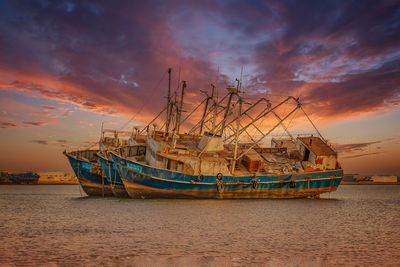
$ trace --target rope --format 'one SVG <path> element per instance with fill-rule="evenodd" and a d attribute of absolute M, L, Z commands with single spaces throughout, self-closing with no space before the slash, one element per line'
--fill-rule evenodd
<path fill-rule="evenodd" d="M 144 107 L 147 103 L 147 101 L 144 101 L 141 106 L 139 110 L 122 126 L 120 127 L 119 131 L 123 129 L 139 115 L 142 111 Z M 152 99 L 156 90 L 159 86 L 165 77 L 167 73 L 166 71 L 163 76 L 161 78 L 157 83 L 156 86 L 152 89 L 151 96 L 147 99 Z"/>
<path fill-rule="evenodd" d="M 287 128 L 285 129 L 289 135 L 290 133 L 289 134 L 289 129 L 290 127 L 292 122 L 296 116 L 296 115 L 298 111 L 298 109 L 297 109 L 294 114 L 293 116 L 287 125 L 286 127 L 283 123 L 282 126 Z M 283 137 L 284 133 L 283 133 L 277 138 L 280 139 Z M 290 136 L 292 139 L 293 141 L 293 136 Z"/>
<path fill-rule="evenodd" d="M 302 107 L 301 105 L 300 107 L 301 109 L 305 115 L 316 131 L 321 138 L 322 140 L 326 141 L 322 136 L 318 129 L 317 128 L 307 114 Z"/>
<path fill-rule="evenodd" d="M 144 101 L 141 106 L 139 110 L 124 124 L 116 131 L 120 131 L 122 130 L 138 116 L 142 111 L 144 107 L 147 103 L 148 102 Z M 163 76 L 161 78 L 157 83 L 155 87 L 151 90 L 151 96 L 147 99 L 152 99 L 156 90 L 164 79 L 167 73 L 166 71 Z M 91 149 L 91 148 L 99 144 L 99 141 L 95 141 L 93 142 L 88 144 L 85 148 L 85 150 Z"/>

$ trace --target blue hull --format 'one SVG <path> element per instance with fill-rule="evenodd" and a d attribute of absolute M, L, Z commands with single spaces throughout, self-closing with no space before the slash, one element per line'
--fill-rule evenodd
<path fill-rule="evenodd" d="M 323 193 L 335 191 L 341 182 L 343 175 L 343 170 L 339 169 L 337 170 L 298 174 L 286 175 L 264 175 L 255 177 L 251 176 L 229 176 L 223 177 L 221 181 L 217 181 L 216 176 L 206 176 L 200 177 L 152 167 L 125 159 L 111 152 L 113 160 L 117 165 L 123 182 L 129 195 L 134 198 L 216 198 L 220 199 L 243 198 L 297 198 L 316 197 Z"/>
<path fill-rule="evenodd" d="M 110 185 L 114 196 L 124 198 L 129 197 L 129 196 L 124 186 L 118 171 L 117 166 L 114 162 L 110 161 L 101 155 L 99 155 L 98 159 L 103 172 L 104 177 Z"/>
<path fill-rule="evenodd" d="M 81 186 L 85 193 L 89 196 L 113 196 L 110 185 L 107 180 L 102 178 L 101 172 L 98 171 L 99 167 L 94 163 L 78 159 L 74 156 L 69 153 L 65 153 L 75 174 L 78 179 Z"/>

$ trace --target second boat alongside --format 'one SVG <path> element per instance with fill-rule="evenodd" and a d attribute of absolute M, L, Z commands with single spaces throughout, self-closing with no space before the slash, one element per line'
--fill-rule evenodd
<path fill-rule="evenodd" d="M 104 177 L 110 185 L 111 190 L 114 195 L 114 196 L 122 198 L 130 197 L 129 196 L 124 186 L 118 171 L 116 164 L 112 161 L 113 160 L 108 158 L 107 152 L 98 152 L 97 155 L 98 156 L 98 160 L 102 169 Z"/>
<path fill-rule="evenodd" d="M 102 170 L 98 160 L 97 154 L 100 150 L 79 150 L 81 151 L 64 152 L 65 156 L 67 157 L 74 172 L 77 177 L 80 184 L 85 193 L 89 196 L 113 196 L 110 183 L 106 180 L 102 174 Z"/>

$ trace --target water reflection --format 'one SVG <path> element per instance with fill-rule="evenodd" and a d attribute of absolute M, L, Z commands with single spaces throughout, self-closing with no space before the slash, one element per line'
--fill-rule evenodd
<path fill-rule="evenodd" d="M 0 264 L 30 265 L 111 264 L 141 266 L 245 266 L 253 265 L 274 266 L 347 266 L 396 265 L 400 260 L 400 186 L 341 186 L 338 192 L 332 193 L 319 200 L 308 199 L 288 200 L 142 200 L 107 198 L 92 198 L 82 197 L 77 186 L 0 186 Z"/>

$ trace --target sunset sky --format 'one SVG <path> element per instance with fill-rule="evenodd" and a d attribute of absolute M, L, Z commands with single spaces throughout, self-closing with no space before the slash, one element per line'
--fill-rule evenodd
<path fill-rule="evenodd" d="M 261 95 L 268 98 L 291 95 L 298 97 L 323 134 L 338 150 L 345 173 L 378 174 L 400 174 L 400 1 L 141 1 L 6 1 L 0 0 L 0 169 L 12 171 L 72 171 L 62 153 L 64 149 L 83 148 L 98 139 L 102 121 L 106 128 L 121 128 L 130 118 L 134 118 L 125 130 L 129 130 L 135 125 L 142 125 L 160 110 L 165 101 L 167 80 L 166 73 L 168 67 L 173 67 L 173 85 L 175 89 L 180 68 L 180 79 L 188 82 L 186 110 L 198 103 L 204 95 L 199 90 L 209 90 L 211 82 L 217 84 L 221 95 L 225 85 L 233 84 L 243 68 L 243 88 L 247 95 Z"/>

